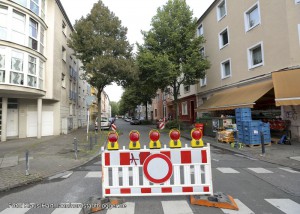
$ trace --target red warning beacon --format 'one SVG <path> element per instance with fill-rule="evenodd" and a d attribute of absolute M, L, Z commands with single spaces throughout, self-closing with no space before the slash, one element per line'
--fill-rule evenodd
<path fill-rule="evenodd" d="M 182 144 L 181 146 L 180 135 L 180 131 L 177 129 L 171 129 L 169 133 L 169 136 L 171 139 L 169 143 L 169 147 L 172 148 L 181 148 Z"/>
<path fill-rule="evenodd" d="M 161 148 L 161 144 L 159 140 L 160 139 L 160 135 L 159 131 L 154 129 L 155 130 L 151 130 L 149 133 L 150 142 L 149 143 L 149 148 L 152 149 L 159 149 Z"/>
<path fill-rule="evenodd" d="M 118 133 L 114 131 L 112 131 L 108 133 L 108 139 L 107 137 L 108 141 L 107 148 L 109 150 L 117 150 L 119 149 L 118 140 Z"/>
<path fill-rule="evenodd" d="M 203 139 L 202 141 L 203 134 L 201 130 L 202 129 L 196 128 L 195 128 L 191 130 L 191 139 L 192 137 L 191 143 L 191 147 L 195 148 L 198 147 L 202 147 L 204 146 Z"/>
<path fill-rule="evenodd" d="M 132 130 L 129 135 L 130 142 L 129 143 L 129 149 L 131 150 L 140 149 L 140 141 L 139 143 L 140 133 L 136 130 Z"/>

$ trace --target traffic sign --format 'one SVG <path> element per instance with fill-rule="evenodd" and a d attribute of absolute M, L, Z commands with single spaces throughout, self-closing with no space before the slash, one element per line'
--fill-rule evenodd
<path fill-rule="evenodd" d="M 172 163 L 168 156 L 167 156 L 163 154 L 157 153 L 151 155 L 147 157 L 143 165 L 143 171 L 146 178 L 151 182 L 159 184 L 168 181 L 172 175 L 173 171 Z"/>

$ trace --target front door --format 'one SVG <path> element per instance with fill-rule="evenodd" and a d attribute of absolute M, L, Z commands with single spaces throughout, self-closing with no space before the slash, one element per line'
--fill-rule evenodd
<path fill-rule="evenodd" d="M 191 105 L 190 109 L 191 107 L 190 112 L 190 122 L 193 123 L 195 122 L 195 108 L 194 101 L 191 101 Z"/>
<path fill-rule="evenodd" d="M 8 109 L 7 120 L 7 137 L 18 136 L 18 109 Z"/>

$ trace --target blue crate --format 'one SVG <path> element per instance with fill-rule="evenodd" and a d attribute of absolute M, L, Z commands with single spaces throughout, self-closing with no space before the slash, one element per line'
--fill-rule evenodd
<path fill-rule="evenodd" d="M 251 112 L 240 112 L 242 113 L 236 112 L 235 115 L 237 118 L 250 117 L 251 117 Z"/>
<path fill-rule="evenodd" d="M 261 144 L 261 141 L 259 140 L 244 140 L 244 142 L 243 143 L 247 145 L 256 145 Z"/>
<path fill-rule="evenodd" d="M 250 131 L 252 132 L 256 130 L 259 134 L 259 132 L 261 129 L 262 122 L 261 121 L 253 120 L 251 121 L 243 121 L 243 130 L 246 131 Z"/>
<path fill-rule="evenodd" d="M 247 112 L 251 114 L 251 109 L 249 108 L 237 108 L 236 110 L 235 108 L 235 113 L 243 113 Z"/>
<path fill-rule="evenodd" d="M 243 117 L 236 116 L 236 121 L 240 122 L 247 121 L 252 121 L 252 117 L 250 116 L 241 116 Z"/>

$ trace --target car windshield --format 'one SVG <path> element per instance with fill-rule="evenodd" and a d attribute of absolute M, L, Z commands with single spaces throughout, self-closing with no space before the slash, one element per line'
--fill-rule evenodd
<path fill-rule="evenodd" d="M 101 122 L 107 122 L 108 120 L 108 118 L 106 117 L 101 117 Z"/>

